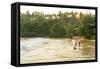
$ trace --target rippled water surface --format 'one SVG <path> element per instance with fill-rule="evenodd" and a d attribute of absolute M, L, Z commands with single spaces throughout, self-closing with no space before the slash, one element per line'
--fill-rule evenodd
<path fill-rule="evenodd" d="M 62 38 L 21 38 L 21 44 L 20 49 L 21 51 L 20 54 L 21 52 L 20 56 L 22 65 L 24 63 L 31 63 L 46 62 L 50 62 L 65 61 L 69 61 L 84 60 L 94 60 L 95 58 L 95 40 L 87 40 L 85 39 L 81 40 L 80 45 L 75 51 L 73 48 L 72 39 Z"/>

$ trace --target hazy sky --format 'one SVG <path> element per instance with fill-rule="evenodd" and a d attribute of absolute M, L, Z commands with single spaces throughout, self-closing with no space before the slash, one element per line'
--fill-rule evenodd
<path fill-rule="evenodd" d="M 89 12 L 93 14 L 95 14 L 95 10 L 91 9 L 77 9 L 73 8 L 75 9 L 71 8 L 62 8 L 52 7 L 48 7 L 34 6 L 27 6 L 21 5 L 20 7 L 20 11 L 23 13 L 27 12 L 28 10 L 30 14 L 35 11 L 42 12 L 45 14 L 57 14 L 59 11 L 64 12 L 69 12 L 73 11 L 74 12 L 78 12 L 79 13 L 80 12 L 85 13 L 89 13 Z"/>

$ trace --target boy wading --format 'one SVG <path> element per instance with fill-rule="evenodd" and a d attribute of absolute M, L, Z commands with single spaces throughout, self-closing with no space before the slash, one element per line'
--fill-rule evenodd
<path fill-rule="evenodd" d="M 80 44 L 80 40 L 79 40 L 77 28 L 73 30 L 73 34 L 72 38 L 73 48 L 75 50 L 79 48 Z"/>

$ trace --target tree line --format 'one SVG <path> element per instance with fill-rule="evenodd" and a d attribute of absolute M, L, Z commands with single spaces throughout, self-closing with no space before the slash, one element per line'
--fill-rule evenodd
<path fill-rule="evenodd" d="M 20 16 L 20 25 L 21 37 L 64 37 L 71 38 L 73 35 L 73 30 L 76 29 L 77 29 L 77 32 L 78 36 L 85 37 L 85 38 L 94 39 L 95 37 L 95 14 L 88 13 L 87 15 L 85 12 L 85 14 L 81 12 L 79 13 L 71 11 L 73 12 L 67 12 L 63 13 L 60 11 L 56 14 L 45 14 L 42 12 L 38 12 L 36 11 L 31 14 L 30 14 L 28 10 L 26 13 L 21 13 Z"/>

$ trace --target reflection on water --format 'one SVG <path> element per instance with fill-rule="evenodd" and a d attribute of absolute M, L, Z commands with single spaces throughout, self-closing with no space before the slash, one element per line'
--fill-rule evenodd
<path fill-rule="evenodd" d="M 71 61 L 75 60 L 73 61 L 78 60 L 94 60 L 95 58 L 95 40 L 87 40 L 85 39 L 81 40 L 81 43 L 80 41 L 81 45 L 75 50 L 73 49 L 72 40 L 73 39 L 61 38 L 21 38 L 21 44 L 20 48 L 21 52 L 20 59 L 21 57 L 21 63 L 31 63 L 44 62 L 48 62 L 63 61 Z"/>
<path fill-rule="evenodd" d="M 82 44 L 82 50 L 81 48 L 82 52 L 82 55 L 85 56 L 90 57 L 92 57 L 90 58 L 95 57 L 95 41 L 84 40 L 84 42 Z"/>
<path fill-rule="evenodd" d="M 21 47 L 20 45 L 21 53 L 21 54 L 25 54 L 29 51 L 31 51 L 37 47 L 42 45 L 41 44 L 47 40 L 48 39 L 42 38 L 21 38 L 21 43 L 20 41 Z"/>

